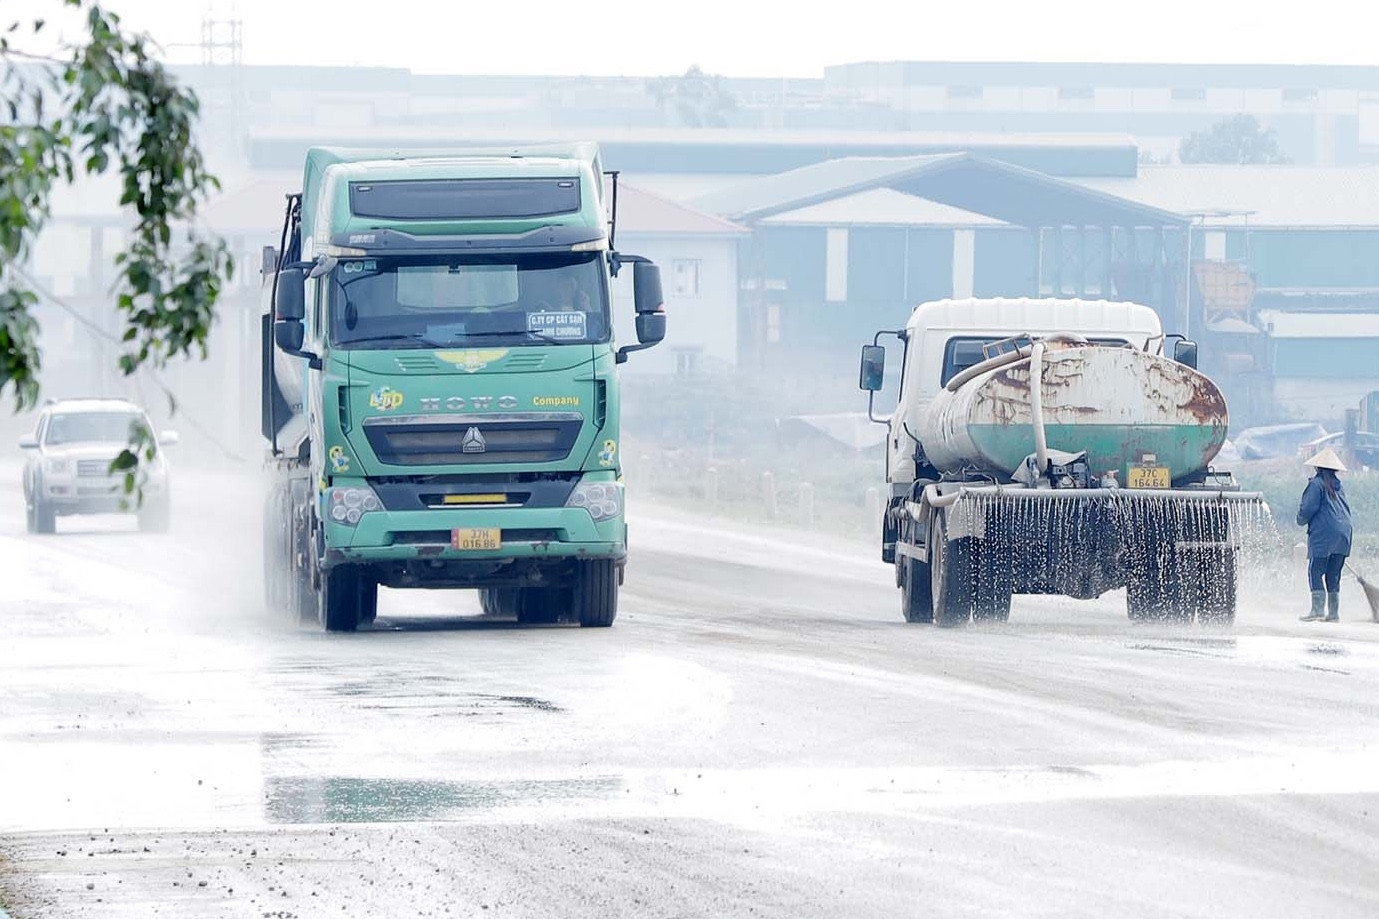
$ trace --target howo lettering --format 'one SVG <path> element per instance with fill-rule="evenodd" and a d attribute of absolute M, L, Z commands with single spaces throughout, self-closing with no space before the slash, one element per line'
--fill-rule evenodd
<path fill-rule="evenodd" d="M 664 339 L 665 323 L 659 269 L 645 259 L 615 251 L 617 175 L 608 198 L 597 145 L 573 144 L 534 148 L 415 154 L 313 147 L 307 156 L 301 193 L 289 195 L 280 247 L 264 254 L 268 305 L 262 319 L 262 426 L 274 479 L 265 514 L 265 583 L 269 605 L 332 631 L 351 631 L 376 617 L 378 588 L 477 588 L 484 612 L 530 622 L 572 621 L 588 627 L 613 624 L 627 551 L 620 455 L 618 363 Z M 637 344 L 616 347 L 610 304 L 611 280 L 630 264 L 633 275 Z"/>

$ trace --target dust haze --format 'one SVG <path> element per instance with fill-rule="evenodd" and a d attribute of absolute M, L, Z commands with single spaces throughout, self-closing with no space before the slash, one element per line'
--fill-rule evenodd
<path fill-rule="evenodd" d="M 536 15 L 484 10 L 485 26 L 404 2 L 369 44 L 250 0 L 166 10 L 138 0 L 113 4 L 135 28 L 153 28 L 173 69 L 202 100 L 201 144 L 223 187 L 197 217 L 236 259 L 203 359 L 119 369 L 114 256 L 129 237 L 109 176 L 59 189 L 51 221 L 23 267 L 38 294 L 43 400 L 126 399 L 147 411 L 170 469 L 166 532 L 133 514 L 57 515 L 48 533 L 26 503 L 19 445 L 52 407 L 0 415 L 0 917 L 1373 915 L 1379 902 L 1379 70 L 1355 46 L 1356 24 L 1332 33 L 1253 6 L 1239 29 L 1277 50 L 1242 59 L 1186 7 L 1133 39 L 1085 3 L 974 48 L 970 14 L 880 5 L 828 27 L 777 12 L 657 7 L 615 24 L 564 5 L 586 49 L 574 55 Z M 604 275 L 613 340 L 582 344 L 604 362 L 493 372 L 526 343 L 500 337 L 398 373 L 391 361 L 439 349 L 343 351 L 370 382 L 351 403 L 318 388 L 283 429 L 320 455 L 332 426 L 387 427 L 390 393 L 454 440 L 442 471 L 359 474 L 360 455 L 326 453 L 295 510 L 412 500 L 397 531 L 418 530 L 348 592 L 443 572 L 465 588 L 378 589 L 376 609 L 323 599 L 325 548 L 297 535 L 280 499 L 293 453 L 271 456 L 263 324 L 293 196 L 312 148 L 445 152 L 597 146 L 617 233 L 608 246 L 658 266 L 666 337 L 656 343 L 634 262 Z M 553 510 L 622 496 L 627 562 L 613 595 L 616 622 L 588 615 L 588 589 L 563 567 L 541 567 L 558 527 L 531 526 L 534 560 L 519 580 L 458 559 L 461 531 L 421 527 L 408 514 L 499 513 L 548 488 Z M 1076 487 L 1114 504 L 1138 474 L 1171 521 L 1164 553 L 1104 538 L 1071 503 L 1024 519 L 985 556 L 939 553 L 912 524 L 963 526 L 969 545 L 1007 515 L 1023 457 L 1049 492 Z M 506 472 L 483 487 L 464 481 L 472 450 L 501 447 L 467 399 L 532 399 L 527 425 L 618 412 L 621 433 L 590 436 L 587 467 Z M 1338 450 L 1355 529 L 1337 622 L 1309 622 L 1306 532 L 1295 524 L 1307 458 Z M 1128 466 L 1097 468 L 1053 446 L 1057 393 L 1083 389 L 1160 415 Z M 1040 409 L 1001 402 L 1003 429 L 1032 433 L 1014 447 L 930 419 L 999 341 L 988 372 L 1029 395 L 1066 344 L 1087 370 L 1062 377 Z M 1123 341 L 1154 374 L 1198 386 L 1190 400 L 1094 373 L 1105 302 L 1135 301 L 1159 333 Z M 998 328 L 1044 302 L 1086 337 L 1059 342 L 1060 329 Z M 967 564 L 974 589 L 953 599 L 934 573 Z M 874 395 L 859 356 L 877 342 L 886 351 Z M 377 268 L 349 246 L 323 272 Z M 1032 31 L 1055 26 L 1045 61 L 1027 61 Z M 972 491 L 965 524 L 940 486 Z M 916 307 L 947 301 L 949 319 L 914 320 Z M 586 475 L 603 490 L 561 505 Z M 440 265 L 442 281 L 462 275 L 468 256 Z M 1124 574 L 1149 559 L 1156 587 Z"/>

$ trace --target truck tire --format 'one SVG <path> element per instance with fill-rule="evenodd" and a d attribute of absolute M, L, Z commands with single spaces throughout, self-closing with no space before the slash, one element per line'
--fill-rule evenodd
<path fill-rule="evenodd" d="M 561 621 L 569 605 L 568 591 L 554 587 L 523 587 L 514 589 L 513 600 L 517 621 L 523 624 L 553 624 Z"/>
<path fill-rule="evenodd" d="M 610 627 L 616 618 L 618 598 L 618 565 L 613 559 L 599 559 L 578 563 L 573 584 L 573 611 L 576 619 L 581 627 Z"/>
<path fill-rule="evenodd" d="M 498 587 L 496 588 L 483 588 L 479 590 L 480 603 L 483 613 L 487 616 L 515 616 L 518 612 L 518 605 L 521 589 L 516 587 Z"/>
<path fill-rule="evenodd" d="M 907 623 L 932 623 L 934 615 L 930 565 L 908 556 L 896 555 L 897 574 L 901 593 L 902 613 Z"/>
<path fill-rule="evenodd" d="M 929 554 L 931 571 L 931 592 L 934 623 L 942 627 L 962 626 L 971 619 L 973 611 L 972 566 L 973 542 L 970 538 L 948 541 L 946 515 L 941 509 L 935 512 L 930 528 Z"/>
<path fill-rule="evenodd" d="M 351 632 L 356 630 L 361 620 L 361 573 L 358 567 L 350 564 L 341 564 L 321 572 L 320 588 L 317 594 L 318 620 L 322 628 L 329 632 Z"/>
<path fill-rule="evenodd" d="M 359 589 L 359 618 L 360 624 L 371 625 L 376 621 L 377 614 L 378 594 L 379 585 L 376 579 L 366 574 L 361 574 Z"/>
<path fill-rule="evenodd" d="M 977 575 L 973 603 L 973 620 L 995 622 L 1008 622 L 1012 600 L 1013 574 L 1013 557 L 1010 549 L 999 542 L 971 540 L 972 561 Z"/>
<path fill-rule="evenodd" d="M 1155 558 L 1152 552 L 1145 554 L 1129 577 L 1127 585 L 1127 610 L 1129 619 L 1135 622 L 1164 621 L 1175 618 L 1178 605 L 1173 579 L 1176 575 L 1171 564 L 1164 564 L 1165 560 Z"/>
<path fill-rule="evenodd" d="M 1200 624 L 1229 625 L 1234 622 L 1237 593 L 1237 562 L 1235 549 L 1229 546 L 1199 546 L 1182 550 L 1179 561 L 1177 605 L 1180 619 L 1190 622 L 1195 615 Z"/>

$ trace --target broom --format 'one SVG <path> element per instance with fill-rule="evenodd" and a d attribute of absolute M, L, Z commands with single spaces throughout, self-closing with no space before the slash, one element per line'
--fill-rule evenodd
<path fill-rule="evenodd" d="M 1379 585 L 1371 583 L 1347 562 L 1346 567 L 1359 583 L 1365 595 L 1370 608 L 1373 621 L 1379 622 Z"/>

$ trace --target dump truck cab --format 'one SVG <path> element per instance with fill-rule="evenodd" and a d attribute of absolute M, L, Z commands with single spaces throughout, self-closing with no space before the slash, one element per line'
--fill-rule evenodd
<path fill-rule="evenodd" d="M 532 621 L 611 625 L 627 549 L 620 452 L 618 363 L 664 336 L 659 276 L 653 264 L 611 249 L 612 217 L 596 146 L 575 144 L 567 148 L 390 157 L 376 152 L 315 149 L 308 154 L 302 195 L 289 199 L 284 251 L 273 260 L 272 309 L 265 317 L 265 428 L 272 463 L 284 474 L 269 510 L 276 523 L 269 554 L 279 559 L 273 600 L 333 630 L 348 630 L 374 617 L 377 587 L 477 588 L 485 610 Z M 618 346 L 612 321 L 611 281 L 626 263 L 634 270 L 638 344 Z"/>

